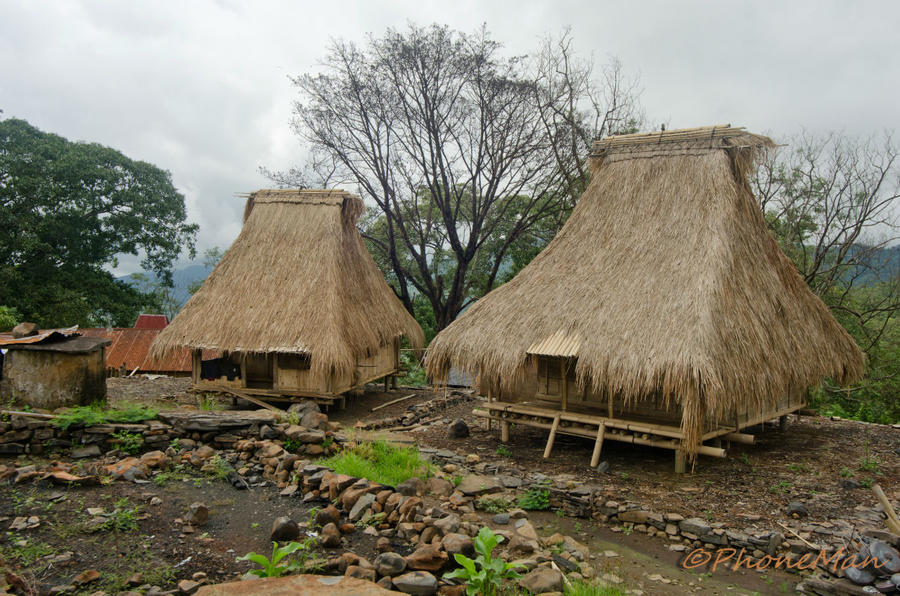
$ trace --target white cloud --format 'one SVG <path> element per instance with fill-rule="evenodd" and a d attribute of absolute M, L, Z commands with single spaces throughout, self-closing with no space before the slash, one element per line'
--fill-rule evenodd
<path fill-rule="evenodd" d="M 813 131 L 834 129 L 861 135 L 900 124 L 894 102 L 900 88 L 900 63 L 893 28 L 900 19 L 900 2 L 685 2 L 651 1 L 623 3 L 571 0 L 560 2 L 446 2 L 424 1 L 370 2 L 77 2 L 61 0 L 56 2 L 0 2 L 0 110 L 72 139 L 97 141 L 170 170 L 178 187 L 185 193 L 190 219 L 200 224 L 199 248 L 229 245 L 240 229 L 241 200 L 234 195 L 268 185 L 258 166 L 285 168 L 300 161 L 305 154 L 288 127 L 294 91 L 287 76 L 313 70 L 333 37 L 363 41 L 367 33 L 381 34 L 386 27 L 441 22 L 470 32 L 484 23 L 512 54 L 532 50 L 539 37 L 572 25 L 578 50 L 601 61 L 611 54 L 621 58 L 627 71 L 641 73 L 646 111 L 654 123 L 667 121 L 674 127 L 727 122 L 784 138 L 804 127 Z"/>

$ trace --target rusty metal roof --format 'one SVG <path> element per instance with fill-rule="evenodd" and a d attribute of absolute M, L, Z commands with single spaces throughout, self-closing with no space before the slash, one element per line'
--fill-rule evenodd
<path fill-rule="evenodd" d="M 192 368 L 191 352 L 186 349 L 178 351 L 163 360 L 157 360 L 150 357 L 149 352 L 151 344 L 162 329 L 112 328 L 92 328 L 80 330 L 82 334 L 89 337 L 100 337 L 110 339 L 112 344 L 107 350 L 106 354 L 107 368 L 119 368 L 124 364 L 126 369 L 132 371 L 137 368 L 139 372 L 168 373 L 190 373 Z"/>
<path fill-rule="evenodd" d="M 163 314 L 140 314 L 134 325 L 134 329 L 163 329 L 169 324 L 169 320 L 167 316 Z"/>
<path fill-rule="evenodd" d="M 62 328 L 42 330 L 35 335 L 19 338 L 14 338 L 12 333 L 0 333 L 0 346 L 5 347 L 27 344 L 34 344 L 42 342 L 46 340 L 59 340 L 79 334 L 78 333 L 78 325 L 66 328 Z"/>
<path fill-rule="evenodd" d="M 56 352 L 70 354 L 84 354 L 93 352 L 111 344 L 109 339 L 97 337 L 86 337 L 78 336 L 64 337 L 60 336 L 60 339 L 36 343 L 20 344 L 6 346 L 9 350 L 25 351 Z"/>
<path fill-rule="evenodd" d="M 558 357 L 576 357 L 580 348 L 581 343 L 579 338 L 567 334 L 560 330 L 551 335 L 532 343 L 526 351 L 529 354 Z"/>

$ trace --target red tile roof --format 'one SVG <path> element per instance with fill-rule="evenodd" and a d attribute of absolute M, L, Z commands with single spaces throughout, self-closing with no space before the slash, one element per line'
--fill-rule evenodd
<path fill-rule="evenodd" d="M 169 320 L 167 316 L 162 314 L 140 314 L 134 326 L 135 329 L 163 329 L 169 324 Z"/>

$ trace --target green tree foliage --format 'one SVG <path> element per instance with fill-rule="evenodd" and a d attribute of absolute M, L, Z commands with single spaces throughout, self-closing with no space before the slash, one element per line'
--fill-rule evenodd
<path fill-rule="evenodd" d="M 132 160 L 116 150 L 94 143 L 71 142 L 60 136 L 37 129 L 24 120 L 10 119 L 0 121 L 0 228 L 8 232 L 0 236 L 0 303 L 16 308 L 25 320 L 33 320 L 43 327 L 66 325 L 132 325 L 137 315 L 154 298 L 117 279 L 107 270 L 117 264 L 117 254 L 141 255 L 143 269 L 153 272 L 167 286 L 172 286 L 171 266 L 184 248 L 193 256 L 197 226 L 187 224 L 183 196 L 173 186 L 170 174 L 146 162 Z"/>
<path fill-rule="evenodd" d="M 0 305 L 0 331 L 5 331 L 10 329 L 21 322 L 21 316 L 15 308 Z"/>
<path fill-rule="evenodd" d="M 868 375 L 857 386 L 844 388 L 828 383 L 814 391 L 814 398 L 825 412 L 875 422 L 895 422 L 900 419 L 900 257 L 898 241 L 897 200 L 900 195 L 900 169 L 897 162 L 898 151 L 888 134 L 882 139 L 857 139 L 832 134 L 824 136 L 802 135 L 787 147 L 772 152 L 750 181 L 765 213 L 769 229 L 814 292 L 828 305 L 839 322 L 847 329 L 867 355 Z"/>

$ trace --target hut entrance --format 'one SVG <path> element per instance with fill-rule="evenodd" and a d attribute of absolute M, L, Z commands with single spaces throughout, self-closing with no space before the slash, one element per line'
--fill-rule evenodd
<path fill-rule="evenodd" d="M 538 400 L 558 403 L 561 410 L 567 410 L 571 404 L 583 404 L 585 397 L 584 391 L 579 391 L 576 380 L 575 369 L 577 358 L 553 357 L 538 355 L 537 360 L 537 370 L 538 380 L 536 397 Z"/>
<path fill-rule="evenodd" d="M 250 388 L 265 389 L 272 389 L 274 385 L 274 360 L 272 356 L 267 354 L 258 355 L 254 354 L 246 355 L 245 367 L 246 365 L 246 387 Z"/>

